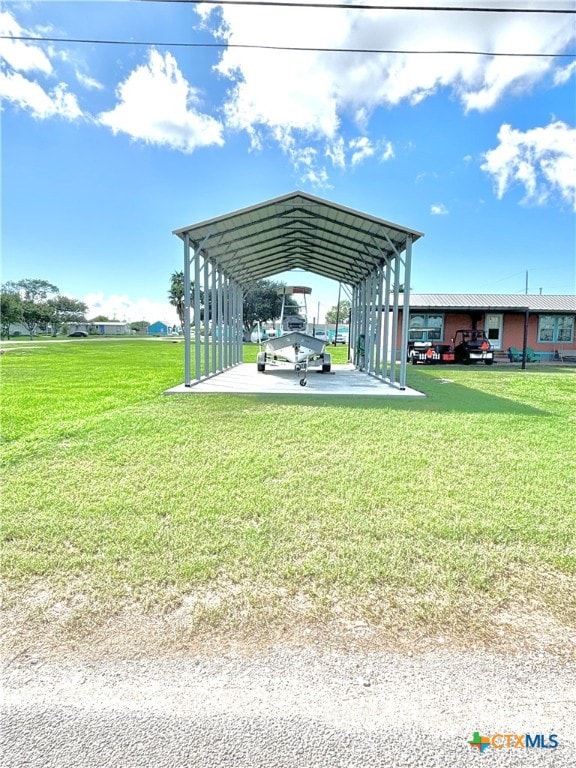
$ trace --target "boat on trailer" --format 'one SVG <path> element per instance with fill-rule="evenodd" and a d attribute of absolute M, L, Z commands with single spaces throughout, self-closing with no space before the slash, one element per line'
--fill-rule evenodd
<path fill-rule="evenodd" d="M 277 336 L 269 336 L 257 357 L 257 368 L 258 372 L 264 372 L 267 366 L 291 368 L 301 376 L 299 382 L 301 386 L 306 386 L 308 369 L 320 369 L 322 373 L 329 373 L 331 369 L 331 355 L 325 351 L 326 340 L 307 333 L 307 313 L 306 296 L 311 295 L 311 288 L 303 286 L 284 286 L 277 291 L 282 297 L 282 303 L 280 325 L 276 332 Z M 287 305 L 286 300 L 288 296 L 303 296 L 304 307 L 291 305 Z"/>

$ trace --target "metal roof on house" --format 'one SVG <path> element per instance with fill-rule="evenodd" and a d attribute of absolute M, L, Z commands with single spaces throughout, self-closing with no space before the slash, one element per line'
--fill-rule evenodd
<path fill-rule="evenodd" d="M 86 321 L 90 324 L 97 325 L 120 326 L 125 326 L 130 324 L 129 321 L 102 321 L 96 320 L 98 321 Z"/>
<path fill-rule="evenodd" d="M 174 231 L 183 241 L 187 234 L 195 248 L 200 248 L 207 258 L 232 279 L 243 285 L 292 269 L 300 269 L 355 286 L 386 259 L 392 260 L 406 249 L 407 237 L 411 236 L 413 242 L 422 237 L 422 233 L 302 192 L 297 191 L 271 200 Z"/>
<path fill-rule="evenodd" d="M 542 295 L 520 294 L 428 294 L 410 293 L 410 309 L 423 309 L 477 311 L 525 311 L 527 307 L 531 312 L 548 313 L 576 313 L 576 295 Z"/>

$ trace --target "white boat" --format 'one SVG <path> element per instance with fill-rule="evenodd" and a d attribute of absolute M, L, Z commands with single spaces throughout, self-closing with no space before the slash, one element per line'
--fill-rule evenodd
<path fill-rule="evenodd" d="M 269 337 L 265 344 L 264 349 L 259 352 L 257 358 L 257 370 L 261 372 L 265 371 L 267 365 L 274 366 L 292 367 L 300 376 L 300 386 L 307 386 L 307 373 L 309 368 L 318 368 L 324 373 L 329 373 L 331 369 L 331 357 L 329 353 L 325 352 L 326 340 L 306 333 L 307 326 L 306 311 L 306 296 L 311 294 L 311 289 L 303 286 L 285 286 L 278 291 L 282 296 L 282 304 L 280 326 L 275 337 Z M 286 306 L 286 296 L 303 295 L 304 299 L 304 317 L 301 313 L 302 307 Z"/>

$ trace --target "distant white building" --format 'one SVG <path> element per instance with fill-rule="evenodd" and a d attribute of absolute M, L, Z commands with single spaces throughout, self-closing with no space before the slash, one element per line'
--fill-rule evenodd
<path fill-rule="evenodd" d="M 79 331 L 83 331 L 87 333 L 99 335 L 130 335 L 132 332 L 130 323 L 119 321 L 99 321 L 95 322 L 70 323 L 68 326 L 68 333 Z"/>
<path fill-rule="evenodd" d="M 29 332 L 27 328 L 21 323 L 13 323 L 15 324 L 10 324 L 9 329 L 9 333 L 10 337 L 29 336 Z"/>
<path fill-rule="evenodd" d="M 131 334 L 131 330 L 130 323 L 126 322 L 112 321 L 103 322 L 91 323 L 97 334 L 104 335 L 127 335 Z"/>

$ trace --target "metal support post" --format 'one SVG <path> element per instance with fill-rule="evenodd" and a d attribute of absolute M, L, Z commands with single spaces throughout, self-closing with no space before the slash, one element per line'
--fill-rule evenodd
<path fill-rule="evenodd" d="M 240 285 L 237 285 L 237 318 L 238 334 L 237 338 L 238 352 L 238 363 L 243 362 L 243 291 Z"/>
<path fill-rule="evenodd" d="M 400 259 L 397 255 L 394 259 L 394 292 L 393 307 L 392 330 L 391 349 L 390 372 L 390 383 L 393 384 L 396 380 L 397 354 L 398 314 L 400 279 Z"/>
<path fill-rule="evenodd" d="M 529 308 L 526 308 L 524 320 L 523 344 L 522 357 L 522 361 L 521 370 L 526 370 L 527 350 L 528 335 L 529 323 L 529 315 L 530 313 Z"/>
<path fill-rule="evenodd" d="M 199 247 L 195 246 L 194 251 L 194 311 L 195 365 L 195 378 L 198 382 L 201 377 L 201 346 L 200 323 L 201 306 L 200 297 L 200 251 Z"/>
<path fill-rule="evenodd" d="M 359 361 L 361 364 L 361 370 L 366 369 L 366 355 L 367 317 L 367 297 L 368 293 L 367 288 L 367 280 L 365 277 L 360 284 L 360 293 L 361 311 L 360 328 L 359 341 L 363 341 L 360 352 Z"/>
<path fill-rule="evenodd" d="M 375 304 L 376 306 L 376 291 L 377 285 L 376 278 L 376 274 L 372 273 L 369 278 L 369 307 L 368 311 L 369 317 L 367 336 L 368 363 L 367 368 L 369 373 L 374 375 L 374 349 L 376 341 L 375 335 L 376 323 Z"/>
<path fill-rule="evenodd" d="M 222 372 L 224 370 L 223 365 L 223 343 L 224 339 L 223 322 L 223 314 L 224 316 L 223 307 L 224 302 L 223 291 L 223 275 L 220 270 L 218 273 L 218 356 L 218 371 Z"/>
<path fill-rule="evenodd" d="M 184 340 L 185 344 L 184 349 L 184 383 L 186 387 L 191 387 L 191 344 L 190 319 L 190 240 L 187 232 L 184 237 Z"/>
<path fill-rule="evenodd" d="M 400 377 L 400 390 L 406 389 L 406 374 L 409 328 L 410 289 L 411 269 L 412 243 L 412 236 L 408 235 L 406 241 L 404 276 L 403 308 L 402 313 L 402 323 Z"/>
<path fill-rule="evenodd" d="M 388 368 L 389 358 L 389 353 L 391 344 L 390 333 L 390 302 L 391 280 L 391 270 L 390 263 L 387 259 L 385 269 L 384 302 L 383 312 L 384 316 L 383 345 L 382 378 L 388 378 L 389 374 Z"/>
<path fill-rule="evenodd" d="M 229 359 L 230 343 L 229 310 L 230 312 L 230 297 L 229 278 L 224 274 L 224 324 L 223 333 L 224 337 L 223 356 L 223 365 L 225 370 L 229 368 L 230 363 Z"/>
<path fill-rule="evenodd" d="M 214 375 L 217 370 L 217 357 L 216 353 L 217 335 L 217 270 L 214 263 L 212 263 L 211 276 L 211 360 L 211 371 Z"/>
<path fill-rule="evenodd" d="M 238 288 L 236 282 L 233 280 L 232 286 L 233 308 L 233 319 L 232 348 L 232 362 L 234 366 L 239 362 L 238 338 Z"/>
<path fill-rule="evenodd" d="M 204 259 L 203 280 L 204 308 L 203 309 L 203 323 L 204 333 L 203 337 L 204 355 L 204 375 L 208 376 L 210 372 L 210 362 L 209 358 L 210 346 L 209 332 L 210 328 L 210 324 L 209 315 L 210 317 L 209 306 L 210 297 L 209 290 L 209 265 L 208 260 L 205 255 Z"/>
<path fill-rule="evenodd" d="M 377 279 L 377 290 L 376 309 L 377 313 L 376 320 L 376 347 L 375 372 L 377 376 L 381 376 L 381 370 L 380 368 L 383 342 L 382 337 L 382 321 L 383 303 L 382 299 L 383 283 L 383 268 L 381 263 L 378 268 Z"/>
<path fill-rule="evenodd" d="M 239 334 L 240 332 L 239 340 L 240 354 L 239 358 L 239 362 L 243 362 L 243 353 L 244 349 L 243 338 L 244 331 L 243 314 L 243 304 L 244 292 L 240 285 L 238 288 L 239 296 Z"/>

